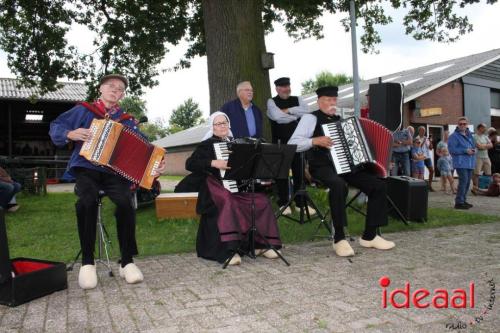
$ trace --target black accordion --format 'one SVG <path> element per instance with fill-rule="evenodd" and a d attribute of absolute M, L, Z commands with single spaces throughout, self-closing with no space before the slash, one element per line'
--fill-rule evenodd
<path fill-rule="evenodd" d="M 337 174 L 343 174 L 352 172 L 368 164 L 374 167 L 378 175 L 386 178 L 389 168 L 392 140 L 392 133 L 382 125 L 372 120 L 364 118 L 350 117 L 339 121 L 321 125 L 325 135 L 330 137 L 334 143 L 330 150 L 330 156 Z"/>

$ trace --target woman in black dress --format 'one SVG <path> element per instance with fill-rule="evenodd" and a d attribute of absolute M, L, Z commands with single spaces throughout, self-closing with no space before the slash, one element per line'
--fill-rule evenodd
<path fill-rule="evenodd" d="M 241 263 L 241 250 L 247 247 L 242 241 L 249 226 L 250 218 L 251 197 L 249 193 L 232 193 L 222 187 L 221 176 L 221 170 L 228 170 L 227 161 L 216 159 L 214 143 L 231 141 L 231 134 L 229 120 L 223 112 L 216 112 L 209 118 L 210 130 L 186 162 L 186 169 L 193 172 L 183 179 L 176 188 L 174 192 L 198 192 L 197 212 L 201 215 L 196 247 L 198 256 L 206 259 L 213 260 L 223 263 L 235 253 L 228 265 L 236 265 Z M 258 231 L 276 248 L 281 248 L 278 228 L 269 199 L 264 194 L 256 193 L 254 197 L 256 208 L 256 222 Z M 267 250 L 262 239 L 256 239 L 256 254 L 261 254 L 267 258 L 278 258 L 277 254 L 271 250 Z"/>

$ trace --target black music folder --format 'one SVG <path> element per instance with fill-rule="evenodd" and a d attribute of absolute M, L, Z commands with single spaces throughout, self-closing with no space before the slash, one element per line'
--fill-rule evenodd
<path fill-rule="evenodd" d="M 235 180 L 246 180 L 254 178 L 267 179 L 286 179 L 289 175 L 289 171 L 296 149 L 297 145 L 285 145 L 262 143 L 233 143 L 230 148 L 231 152 L 228 161 L 228 166 L 232 168 L 226 171 L 224 179 Z"/>

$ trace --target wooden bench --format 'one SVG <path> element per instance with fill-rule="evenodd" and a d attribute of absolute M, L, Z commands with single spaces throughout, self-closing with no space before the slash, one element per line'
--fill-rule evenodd
<path fill-rule="evenodd" d="M 198 194 L 197 192 L 192 192 L 188 193 L 163 193 L 156 197 L 155 202 L 156 210 L 156 214 L 158 219 L 163 218 L 198 218 L 198 214 L 196 213 L 196 209 Z"/>

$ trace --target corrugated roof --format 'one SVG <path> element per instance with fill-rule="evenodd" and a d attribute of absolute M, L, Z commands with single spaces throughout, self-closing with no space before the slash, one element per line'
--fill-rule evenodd
<path fill-rule="evenodd" d="M 40 101 L 56 101 L 73 102 L 85 100 L 87 93 L 87 88 L 85 84 L 73 82 L 60 82 L 64 85 L 59 89 L 53 92 L 50 92 L 40 96 L 38 88 L 30 88 L 20 87 L 16 86 L 21 82 L 19 80 L 10 78 L 0 78 L 0 99 L 9 99 L 22 100 L 34 98 Z"/>
<path fill-rule="evenodd" d="M 184 146 L 196 144 L 202 141 L 202 139 L 209 129 L 208 123 L 205 123 L 170 135 L 169 135 L 161 139 L 154 141 L 153 144 L 160 146 L 164 148 Z"/>
<path fill-rule="evenodd" d="M 489 51 L 446 61 L 403 71 L 382 76 L 382 82 L 395 82 L 404 84 L 404 103 L 408 102 L 433 90 L 463 76 L 500 58 L 500 49 L 495 49 Z M 339 86 L 339 95 L 337 103 L 338 107 L 343 108 L 353 108 L 354 103 L 353 98 L 352 84 Z M 378 77 L 372 79 L 360 82 L 360 103 L 362 105 L 367 103 L 366 95 L 370 84 L 378 83 Z M 311 94 L 303 96 L 310 110 L 317 110 L 316 94 Z"/>

